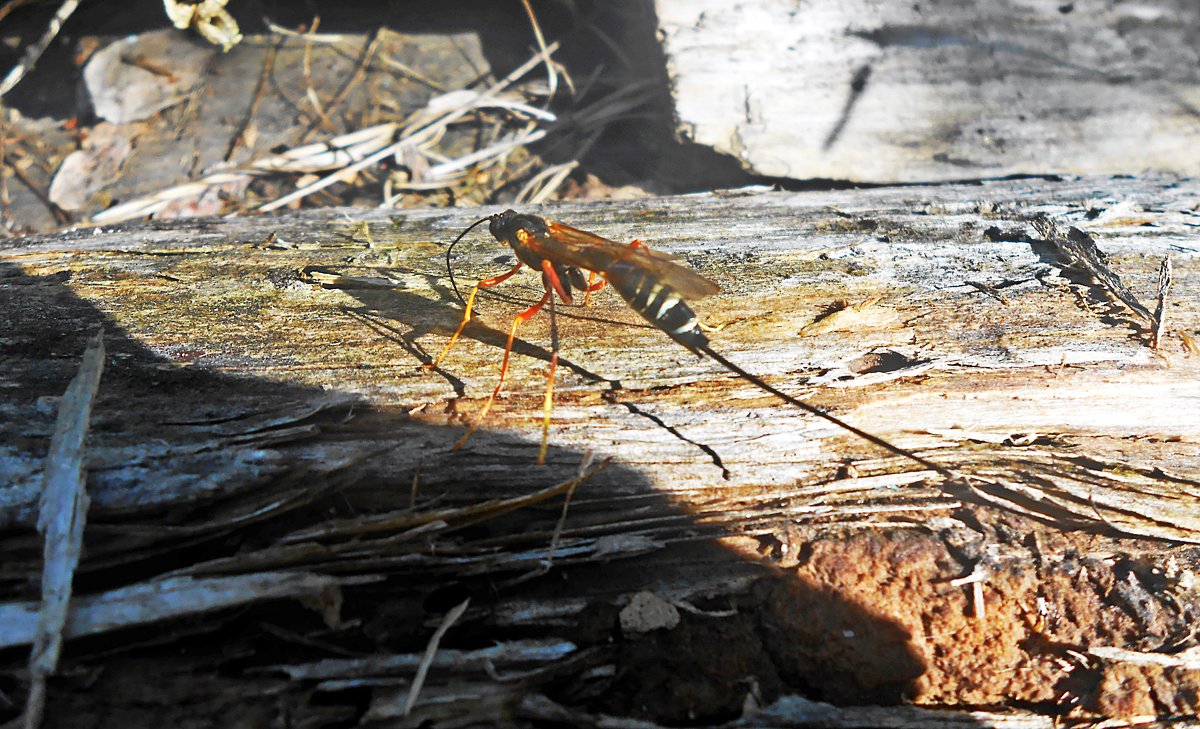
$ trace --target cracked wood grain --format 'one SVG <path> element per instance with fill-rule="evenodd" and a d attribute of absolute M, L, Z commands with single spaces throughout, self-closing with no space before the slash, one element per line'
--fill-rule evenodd
<path fill-rule="evenodd" d="M 509 384 L 479 434 L 460 452 L 449 449 L 493 385 L 510 318 L 537 295 L 537 277 L 522 276 L 480 298 L 479 316 L 437 371 L 422 367 L 446 342 L 461 314 L 441 267 L 445 243 L 486 210 L 318 211 L 276 217 L 136 225 L 0 243 L 0 267 L 24 304 L 69 296 L 76 320 L 97 319 L 118 332 L 114 350 L 128 377 L 120 391 L 139 393 L 116 404 L 96 458 L 142 449 L 153 423 L 168 423 L 198 444 L 217 424 L 251 416 L 264 423 L 243 437 L 259 466 L 226 480 L 274 478 L 283 463 L 310 469 L 372 450 L 355 467 L 356 497 L 368 504 L 389 500 L 376 484 L 407 484 L 420 467 L 422 493 L 473 482 L 495 497 L 570 478 L 586 450 L 617 464 L 579 494 L 600 513 L 605 500 L 633 493 L 732 495 L 832 477 L 847 467 L 863 475 L 908 468 L 856 439 L 787 407 L 651 329 L 610 292 L 588 308 L 559 308 L 562 357 L 549 467 L 533 467 L 549 343 L 547 320 L 535 317 L 521 331 Z M 676 255 L 721 285 L 722 292 L 695 307 L 717 331 L 712 345 L 740 365 L 854 424 L 952 468 L 974 461 L 985 446 L 999 464 L 1030 449 L 1054 448 L 1195 478 L 1200 427 L 1195 366 L 1171 331 L 1196 332 L 1196 183 L 1172 178 L 1083 178 L 847 191 L 694 196 L 538 209 L 544 215 L 621 241 L 636 238 Z M 1036 215 L 1081 228 L 1094 238 L 1122 279 L 1143 300 L 1154 296 L 1159 262 L 1169 251 L 1176 269 L 1167 331 L 1159 353 L 1147 348 L 1146 324 L 1064 273 L 1031 224 Z M 36 310 L 8 346 L 9 382 L 22 383 L 28 396 L 5 395 L 26 431 L 46 428 L 30 399 L 62 375 L 53 351 L 38 351 Z M 253 401 L 274 390 L 300 402 L 339 393 L 357 402 L 338 414 L 295 415 L 333 437 L 274 429 Z M 482 234 L 466 238 L 454 266 L 463 279 L 491 276 L 510 265 L 511 254 Z M 17 474 L 36 471 L 11 450 L 0 463 Z M 64 343 L 74 337 L 72 322 L 58 321 Z M 162 458 L 154 466 L 169 474 L 176 464 Z M 983 438 L 948 438 L 955 428 Z M 1017 458 L 1008 480 L 1023 478 Z M 166 385 L 137 391 L 156 377 Z"/>
<path fill-rule="evenodd" d="M 241 665 L 263 640 L 282 641 L 276 664 L 301 665 L 314 656 L 418 655 L 442 614 L 465 597 L 473 601 L 445 648 L 479 648 L 478 637 L 556 637 L 580 648 L 562 659 L 535 660 L 514 684 L 434 666 L 410 720 L 495 716 L 562 682 L 589 692 L 614 676 L 651 686 L 657 671 L 683 674 L 621 632 L 618 613 L 644 592 L 679 612 L 680 625 L 640 637 L 708 676 L 725 669 L 712 686 L 744 686 L 747 666 L 768 685 L 777 669 L 858 705 L 877 676 L 912 682 L 914 701 L 927 707 L 1063 705 L 1061 654 L 1045 655 L 1043 646 L 1106 647 L 1145 654 L 1185 631 L 1196 601 L 1192 568 L 1197 542 L 1197 376 L 1182 337 L 1197 332 L 1195 182 L 1168 178 L 1096 178 L 851 191 L 706 195 L 543 208 L 540 213 L 621 241 L 636 238 L 673 253 L 722 285 L 722 292 L 697 304 L 720 352 L 779 387 L 975 480 L 952 483 L 788 407 L 648 327 L 613 295 L 556 311 L 564 356 L 548 466 L 534 466 L 549 341 L 549 322 L 537 317 L 521 331 L 507 393 L 466 449 L 450 449 L 493 386 L 511 317 L 540 294 L 537 276 L 518 277 L 480 302 L 480 317 L 437 371 L 423 367 L 456 328 L 462 312 L 443 275 L 444 245 L 483 210 L 316 211 L 266 218 L 154 223 L 0 242 L 0 552 L 0 606 L 28 614 L 40 556 L 29 506 L 61 394 L 89 333 L 104 325 L 107 359 L 88 437 L 88 547 L 77 572 L 88 586 L 80 605 L 158 585 L 255 580 L 294 570 L 344 587 L 303 600 L 326 620 L 313 631 L 247 591 L 218 611 L 112 635 L 122 654 L 88 657 L 88 640 L 72 645 L 70 675 L 104 665 L 94 689 L 55 693 L 47 706 L 77 715 L 145 704 L 144 684 L 163 686 L 153 722 L 175 705 L 196 716 L 196 688 L 211 685 L 211 715 L 228 716 L 271 692 L 298 702 L 298 717 L 351 717 L 403 708 L 412 679 L 359 662 L 348 676 L 318 681 L 246 673 L 208 654 L 186 664 L 149 658 L 197 630 L 250 636 L 234 645 L 201 639 Z M 1148 347 L 1148 324 L 1088 274 L 1065 265 L 1031 223 L 1040 216 L 1087 233 L 1131 295 L 1149 302 L 1168 251 L 1175 273 L 1159 348 Z M 1098 694 L 1080 699 L 1098 717 L 1193 712 L 1194 675 L 1173 675 L 1173 693 L 1139 679 L 1132 661 L 1093 653 Z M 466 281 L 507 270 L 511 255 L 482 232 L 463 243 L 455 268 Z M 747 707 L 743 687 L 704 704 Z M 606 466 L 573 483 L 588 459 Z"/>
<path fill-rule="evenodd" d="M 1113 0 L 1033 1 L 978 6 L 940 0 L 918 3 L 818 0 L 801 5 L 782 0 L 737 4 L 716 0 L 665 0 L 655 3 L 658 29 L 668 70 L 680 136 L 734 158 L 760 176 L 884 183 L 945 181 L 1024 174 L 1114 174 L 1149 169 L 1191 174 L 1198 164 L 1195 26 L 1200 22 L 1200 10 L 1189 0 L 1152 0 L 1134 5 Z"/>

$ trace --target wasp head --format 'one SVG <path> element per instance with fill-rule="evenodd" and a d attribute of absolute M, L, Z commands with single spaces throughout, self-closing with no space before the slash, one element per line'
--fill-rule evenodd
<path fill-rule="evenodd" d="M 510 209 L 489 217 L 489 231 L 497 240 L 510 244 L 516 240 L 517 231 L 522 230 L 535 237 L 546 236 L 547 230 L 546 221 L 538 216 L 520 213 Z"/>

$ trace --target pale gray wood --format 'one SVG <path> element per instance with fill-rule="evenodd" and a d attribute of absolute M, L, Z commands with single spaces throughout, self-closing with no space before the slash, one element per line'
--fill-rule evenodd
<path fill-rule="evenodd" d="M 1105 174 L 1164 170 L 1190 174 L 1200 170 L 1200 68 L 1195 40 L 1200 29 L 1200 6 L 1189 0 L 1153 0 L 1136 3 L 1101 0 L 962 3 L 949 0 L 915 3 L 857 0 L 729 2 L 722 0 L 658 0 L 656 6 L 680 130 L 686 138 L 733 156 L 756 174 L 803 179 L 820 178 L 874 182 L 950 180 L 1032 173 Z"/>
<path fill-rule="evenodd" d="M 1090 178 L 807 193 L 751 192 L 556 206 L 539 212 L 617 240 L 639 239 L 673 254 L 721 284 L 722 292 L 695 305 L 711 325 L 713 346 L 787 391 L 975 480 L 948 482 L 777 401 L 645 325 L 609 290 L 591 308 L 558 308 L 563 357 L 548 467 L 535 466 L 550 330 L 544 314 L 522 329 L 505 395 L 465 449 L 450 449 L 493 386 L 510 318 L 538 296 L 538 279 L 527 273 L 480 300 L 479 320 L 436 372 L 421 366 L 443 347 L 462 314 L 443 274 L 445 243 L 487 210 L 320 210 L 270 217 L 143 224 L 0 242 L 0 470 L 0 515 L 4 521 L 0 583 L 6 601 L 22 601 L 38 564 L 28 505 L 60 394 L 90 334 L 103 323 L 109 355 L 89 438 L 90 541 L 80 574 L 115 588 L 126 563 L 171 565 L 164 577 L 257 574 L 281 570 L 389 576 L 389 589 L 346 598 L 357 608 L 390 604 L 414 625 L 445 610 L 419 607 L 449 585 L 480 590 L 463 623 L 479 630 L 592 642 L 635 594 L 649 590 L 681 611 L 681 629 L 756 622 L 786 665 L 851 701 L 859 669 L 805 653 L 838 642 L 844 657 L 925 672 L 916 701 L 929 707 L 1056 701 L 1060 657 L 1041 654 L 1041 643 L 1155 652 L 1167 637 L 1184 634 L 1197 599 L 1192 573 L 1200 473 L 1197 356 L 1182 344 L 1200 328 L 1195 204 L 1200 182 L 1170 178 Z M 1109 266 L 1142 302 L 1153 300 L 1162 256 L 1171 255 L 1175 274 L 1162 348 L 1152 351 L 1146 322 L 1087 278 L 1061 268 L 1033 227 L 1035 214 L 1087 230 L 1110 257 Z M 1194 684 L 1185 675 L 1171 694 L 1144 679 L 1131 704 L 1123 677 L 1144 670 L 1118 658 L 1097 667 L 1092 710 L 1104 716 L 1187 711 Z M 441 676 L 417 716 L 434 716 L 444 695 L 493 714 L 573 669 L 540 665 L 530 683 L 474 693 L 458 676 Z M 831 626 L 814 642 L 788 620 L 794 603 L 913 637 L 904 646 Z M 512 256 L 478 229 L 455 252 L 459 285 L 506 270 Z M 613 462 L 576 488 L 562 524 L 562 499 L 586 454 Z M 386 706 L 394 683 L 372 688 L 372 705 Z M 971 639 L 954 627 L 969 613 L 981 631 Z M 311 687 L 279 678 L 273 690 L 307 693 Z M 855 588 L 861 570 L 877 570 L 876 582 Z M 870 361 L 906 365 L 868 372 Z M 336 514 L 300 510 L 315 501 Z M 614 676 L 630 665 L 614 657 Z"/>
<path fill-rule="evenodd" d="M 549 342 L 548 316 L 539 316 L 522 328 L 508 383 L 479 434 L 460 452 L 450 448 L 493 386 L 510 318 L 537 295 L 537 278 L 527 274 L 496 290 L 506 301 L 481 296 L 478 319 L 436 372 L 421 366 L 442 349 L 461 314 L 444 275 L 444 243 L 485 210 L 311 212 L 264 221 L 255 218 L 94 230 L 1 244 L 8 264 L 35 278 L 70 272 L 68 291 L 109 316 L 157 370 L 234 376 L 234 382 L 274 381 L 289 389 L 288 404 L 259 415 L 243 398 L 237 426 L 162 425 L 203 454 L 237 436 L 247 445 L 309 436 L 283 427 L 345 404 L 345 395 L 405 416 L 388 416 L 390 435 L 411 434 L 361 467 L 404 480 L 420 462 L 426 478 L 449 481 L 486 475 L 493 490 L 568 479 L 585 451 L 635 470 L 648 484 L 623 488 L 624 476 L 599 476 L 609 496 L 651 489 L 679 495 L 796 484 L 851 460 L 886 454 L 777 400 L 684 350 L 636 316 L 612 292 L 602 292 L 590 309 L 560 307 L 562 354 L 548 468 L 525 467 L 536 450 Z M 639 238 L 676 255 L 722 285 L 722 292 L 695 307 L 714 326 L 713 346 L 745 367 L 880 436 L 957 466 L 966 457 L 957 443 L 1020 434 L 1053 434 L 1094 445 L 1096 457 L 1124 455 L 1123 439 L 1142 438 L 1146 464 L 1195 474 L 1200 408 L 1162 406 L 1200 399 L 1194 365 L 1175 337 L 1153 352 L 1142 321 L 1096 291 L 1067 284 L 1034 236 L 1030 216 L 1041 214 L 1091 230 L 1134 292 L 1151 301 L 1161 257 L 1172 255 L 1177 278 L 1168 307 L 1168 329 L 1196 330 L 1194 183 L 1188 181 L 1083 179 L 793 194 L 715 195 L 561 207 L 543 212 L 615 239 Z M 179 483 L 196 493 L 269 479 L 290 461 L 273 450 L 228 449 L 219 481 L 196 480 L 176 446 L 142 455 L 179 471 Z M 481 231 L 460 245 L 455 262 L 464 294 L 469 281 L 503 271 L 510 254 Z M 134 427 L 96 455 L 114 484 L 127 482 L 129 451 L 147 448 Z M 8 389 L 13 428 L 44 432 L 49 420 L 16 388 Z M 304 463 L 340 463 L 373 442 L 373 435 L 349 450 L 340 442 L 304 447 Z M 840 331 L 821 332 L 817 320 L 841 301 L 872 304 Z M 64 366 L 17 354 L 8 381 L 39 380 Z M 217 421 L 233 401 L 200 418 L 186 411 L 204 405 L 175 395 L 160 402 L 183 409 L 170 422 Z M 908 363 L 905 370 L 862 375 L 862 358 L 882 355 Z M 148 508 L 106 493 L 93 488 L 96 510 Z M 8 492 L 9 513 L 33 493 Z M 181 497 L 164 488 L 148 504 Z M 140 423 L 146 416 L 113 414 L 115 421 Z M 971 284 L 998 287 L 999 300 Z M 37 467 L 27 459 L 24 467 L 28 484 Z"/>

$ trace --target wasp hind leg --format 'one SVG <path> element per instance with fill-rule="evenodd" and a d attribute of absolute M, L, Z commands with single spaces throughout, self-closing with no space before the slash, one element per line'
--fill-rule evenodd
<path fill-rule="evenodd" d="M 571 303 L 571 296 L 566 291 L 554 266 L 548 261 L 542 261 L 543 283 L 546 290 L 550 306 L 551 350 L 550 366 L 547 375 L 547 385 L 543 405 L 542 435 L 537 460 L 537 465 L 544 465 L 548 447 L 548 437 L 553 408 L 553 395 L 559 351 L 556 315 L 553 294 L 557 293 L 565 303 Z M 585 303 L 586 293 L 591 291 L 593 284 L 589 283 L 585 291 Z M 543 304 L 548 299 L 543 298 Z"/>
<path fill-rule="evenodd" d="M 549 430 L 553 409 L 553 396 L 559 352 L 554 300 L 552 295 L 549 302 L 552 348 L 549 369 L 547 375 L 547 384 L 544 398 L 543 409 L 542 435 L 537 460 L 537 465 L 544 465 L 548 449 L 548 440 Z"/>
<path fill-rule="evenodd" d="M 599 276 L 595 271 L 589 271 L 588 284 L 584 290 L 585 294 L 582 306 L 586 308 L 589 305 L 591 293 L 603 289 L 607 284 L 607 280 Z"/>

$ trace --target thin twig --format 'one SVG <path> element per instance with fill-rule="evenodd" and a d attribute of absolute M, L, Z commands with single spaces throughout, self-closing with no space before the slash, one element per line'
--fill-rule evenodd
<path fill-rule="evenodd" d="M 544 37 L 532 8 L 528 0 L 521 1 L 529 17 L 539 50 L 546 59 L 547 79 L 549 92 L 547 98 L 547 105 L 552 100 L 556 91 L 558 81 L 556 68 L 550 57 Z"/>
<path fill-rule="evenodd" d="M 92 217 L 92 223 L 99 224 L 110 223 L 152 215 L 176 200 L 196 197 L 212 187 L 237 182 L 256 175 L 284 172 L 310 172 L 333 169 L 355 162 L 387 145 L 394 136 L 397 126 L 389 123 L 366 128 L 332 139 L 327 142 L 310 144 L 259 160 L 237 170 L 214 173 L 199 180 L 165 189 L 146 197 L 136 199 L 101 212 Z"/>
<path fill-rule="evenodd" d="M 67 225 L 70 221 L 70 216 L 49 198 L 48 194 L 37 186 L 21 169 L 14 159 L 6 155 L 3 159 L 5 165 L 11 170 L 13 175 L 31 191 L 48 210 L 59 225 Z"/>
<path fill-rule="evenodd" d="M 307 130 L 301 135 L 300 140 L 305 140 L 316 127 L 322 127 L 331 133 L 337 133 L 336 127 L 327 115 L 321 103 L 319 96 L 313 86 L 312 81 L 312 43 L 306 40 L 302 57 L 302 74 L 305 86 L 305 95 L 317 116 L 316 121 L 312 122 Z M 312 25 L 311 32 L 315 33 L 320 23 L 320 17 L 315 17 Z"/>
<path fill-rule="evenodd" d="M 354 71 L 351 76 L 328 103 L 327 108 L 332 110 L 342 103 L 353 88 L 365 78 L 366 72 L 372 58 L 375 54 L 382 40 L 382 33 L 378 28 L 373 34 L 361 53 Z M 315 130 L 317 125 L 313 124 L 301 137 L 302 140 L 307 138 Z"/>
<path fill-rule="evenodd" d="M 260 212 L 268 212 L 283 207 L 339 182 L 353 177 L 360 171 L 379 162 L 396 153 L 399 145 L 392 144 L 351 165 L 344 167 L 325 177 L 313 183 L 259 207 Z"/>
<path fill-rule="evenodd" d="M 481 106 L 495 106 L 551 120 L 546 112 L 495 96 L 541 63 L 545 57 L 540 52 L 499 81 L 480 92 L 463 91 L 462 101 L 436 108 L 437 100 L 424 110 L 415 114 L 396 140 L 398 124 L 382 124 L 342 135 L 326 142 L 303 145 L 281 154 L 261 159 L 238 169 L 218 172 L 199 180 L 159 191 L 100 212 L 92 217 L 91 223 L 104 224 L 153 215 L 174 201 L 198 196 L 213 186 L 245 181 L 249 177 L 271 173 L 336 171 L 314 183 L 261 206 L 262 212 L 277 209 L 353 176 L 391 155 L 411 154 L 417 159 L 437 158 L 429 146 L 437 143 L 450 124 Z M 533 130 L 504 140 L 458 160 L 447 159 L 430 168 L 420 170 L 432 179 L 414 179 L 411 185 L 447 187 L 451 181 L 439 179 L 470 166 L 506 154 L 516 147 L 543 139 L 547 131 Z M 546 48 L 548 53 L 556 52 L 558 45 L 557 41 Z M 48 206 L 52 205 L 44 195 L 39 195 Z"/>
<path fill-rule="evenodd" d="M 439 93 L 446 93 L 446 87 L 428 78 L 409 66 L 387 55 L 381 55 L 380 59 L 384 64 L 392 69 L 400 72 L 400 74 L 429 88 Z"/>
<path fill-rule="evenodd" d="M 507 87 L 522 77 L 545 59 L 558 50 L 560 44 L 556 41 L 504 77 L 481 92 L 475 92 L 473 101 L 459 105 L 456 109 L 432 121 L 422 125 L 418 128 L 405 131 L 413 136 L 422 135 L 426 137 L 439 133 L 447 126 L 476 108 L 479 103 Z"/>
<path fill-rule="evenodd" d="M 350 178 L 359 171 L 395 154 L 404 147 L 422 144 L 442 133 L 449 124 L 461 118 L 474 109 L 481 100 L 486 100 L 521 77 L 559 47 L 557 41 L 487 89 L 472 95 L 471 99 L 434 119 L 406 130 L 401 140 L 392 144 L 362 160 L 335 172 L 313 183 L 259 207 L 259 211 L 268 212 L 283 207 L 340 181 Z M 465 166 L 456 161 L 439 170 L 439 174 L 454 169 L 460 169 Z M 529 134 L 523 143 L 530 143 L 545 135 L 545 131 Z M 476 152 L 468 166 L 479 159 Z M 506 144 L 506 148 L 519 145 Z"/>
<path fill-rule="evenodd" d="M 540 204 L 546 201 L 565 181 L 572 171 L 580 165 L 580 161 L 588 152 L 603 131 L 603 126 L 590 135 L 576 151 L 571 161 L 546 168 L 533 177 L 516 196 L 515 200 L 523 204 Z"/>
<path fill-rule="evenodd" d="M 502 140 L 495 144 L 470 154 L 429 168 L 428 173 L 430 177 L 438 177 L 467 168 L 489 158 L 497 157 L 516 148 L 529 145 L 541 140 L 549 133 L 545 130 L 535 130 L 521 136 L 517 136 Z"/>
<path fill-rule="evenodd" d="M 571 501 L 578 485 L 584 481 L 592 465 L 593 459 L 591 451 L 585 453 L 579 467 L 577 478 L 573 480 L 565 495 L 561 514 L 555 526 L 545 560 L 543 564 L 543 569 L 548 572 L 552 566 L 554 556 L 559 544 Z"/>
<path fill-rule="evenodd" d="M 23 57 L 10 71 L 0 84 L 0 97 L 4 96 L 21 81 L 34 66 L 59 32 L 62 26 L 79 5 L 80 0 L 65 0 L 50 21 L 46 31 L 38 41 L 29 47 Z"/>
<path fill-rule="evenodd" d="M 467 598 L 448 613 L 431 637 L 418 668 L 403 710 L 403 715 L 408 716 L 414 707 L 436 653 L 441 639 L 453 624 L 459 619 L 469 606 L 470 598 Z"/>
<path fill-rule="evenodd" d="M 268 20 L 266 24 L 268 29 L 271 33 L 290 38 L 298 38 L 317 43 L 328 44 L 335 44 L 355 40 L 361 36 L 354 35 L 330 33 L 320 34 L 308 31 L 297 31 L 277 24 Z"/>
<path fill-rule="evenodd" d="M 282 45 L 284 41 L 281 39 L 268 48 L 254 93 L 251 104 L 242 119 L 235 133 L 230 140 L 224 158 L 225 162 L 230 162 L 239 147 L 245 143 L 244 137 L 247 129 L 255 116 L 265 95 L 265 90 L 274 66 L 278 50 Z"/>
<path fill-rule="evenodd" d="M 44 466 L 37 527 L 44 540 L 44 561 L 42 577 L 42 600 L 30 663 L 31 684 L 24 719 L 25 729 L 38 729 L 41 723 L 46 695 L 46 678 L 56 670 L 63 642 L 63 632 L 68 616 L 74 574 L 82 551 L 83 533 L 88 504 L 85 444 L 93 405 L 104 364 L 103 329 L 89 343 L 83 355 L 79 371 L 68 387 L 60 403 L 58 417 Z"/>
<path fill-rule="evenodd" d="M 550 197 L 579 165 L 578 159 L 552 166 L 542 170 L 530 178 L 514 198 L 514 202 L 522 205 L 531 204 L 540 204 Z"/>

